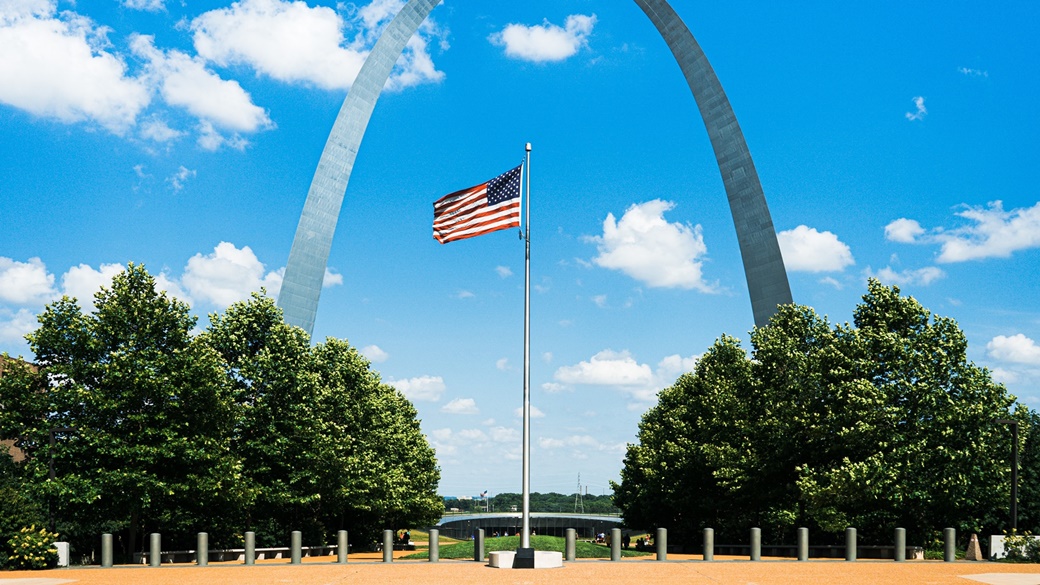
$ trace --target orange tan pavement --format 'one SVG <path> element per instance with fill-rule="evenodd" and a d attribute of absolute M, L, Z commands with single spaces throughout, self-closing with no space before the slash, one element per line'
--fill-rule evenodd
<path fill-rule="evenodd" d="M 627 559 L 617 562 L 602 560 L 582 560 L 567 563 L 560 569 L 534 570 L 495 569 L 473 561 L 444 560 L 438 563 L 397 560 L 393 563 L 382 563 L 373 555 L 351 555 L 347 565 L 336 565 L 331 557 L 306 558 L 302 565 L 292 566 L 286 560 L 266 561 L 250 567 L 237 563 L 211 563 L 207 568 L 188 565 L 165 565 L 159 568 L 126 566 L 104 569 L 94 567 L 0 573 L 0 585 L 60 585 L 66 583 L 86 585 L 246 585 L 289 584 L 309 585 L 378 584 L 416 585 L 421 584 L 470 585 L 608 584 L 619 583 L 639 585 L 813 585 L 817 584 L 884 585 L 922 584 L 927 585 L 1040 585 L 1040 569 L 1037 565 L 976 562 L 909 561 L 902 563 L 873 560 L 846 562 L 842 560 L 825 560 L 802 562 L 769 559 L 757 562 L 717 556 L 714 562 L 700 562 L 699 556 L 669 555 L 669 561 Z"/>

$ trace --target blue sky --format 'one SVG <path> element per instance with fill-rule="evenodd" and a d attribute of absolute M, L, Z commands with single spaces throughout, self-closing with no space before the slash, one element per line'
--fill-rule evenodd
<path fill-rule="evenodd" d="M 634 3 L 566 0 L 508 3 L 447 0 L 412 41 L 375 110 L 347 192 L 317 318 L 314 338 L 345 337 L 414 402 L 443 469 L 442 494 L 519 491 L 522 383 L 523 245 L 513 230 L 440 246 L 432 237 L 432 202 L 447 193 L 490 179 L 521 161 L 524 142 L 532 142 L 532 284 L 533 490 L 573 492 L 580 476 L 590 493 L 607 493 L 644 410 L 723 332 L 747 340 L 752 318 L 733 225 L 712 151 L 689 89 L 659 35 Z M 0 350 L 25 355 L 24 339 L 44 305 L 64 293 L 86 299 L 128 261 L 144 263 L 167 291 L 189 301 L 201 320 L 262 286 L 276 292 L 311 177 L 335 115 L 364 57 L 402 1 L 334 2 L 121 0 L 80 1 L 0 0 Z M 844 323 L 873 275 L 915 296 L 935 313 L 956 318 L 968 336 L 970 359 L 987 368 L 1027 405 L 1040 406 L 1040 294 L 1040 194 L 1037 189 L 1040 76 L 1037 2 L 677 2 L 673 5 L 701 43 L 732 103 L 756 163 L 782 246 L 795 300 Z"/>

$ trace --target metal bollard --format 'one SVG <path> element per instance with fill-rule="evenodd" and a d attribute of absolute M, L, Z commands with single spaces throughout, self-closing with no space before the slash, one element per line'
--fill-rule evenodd
<path fill-rule="evenodd" d="M 197 535 L 196 560 L 198 566 L 208 566 L 208 534 L 204 532 L 199 532 Z"/>
<path fill-rule="evenodd" d="M 574 561 L 576 557 L 576 530 L 572 528 L 565 529 L 565 561 Z"/>
<path fill-rule="evenodd" d="M 344 564 L 348 562 L 349 545 L 348 540 L 348 532 L 345 530 L 339 530 L 337 533 L 337 563 Z M 433 538 L 431 535 L 431 541 Z"/>
<path fill-rule="evenodd" d="M 382 547 L 383 551 L 383 562 L 388 563 L 393 562 L 393 550 L 394 532 L 390 530 L 383 530 L 383 543 Z"/>
<path fill-rule="evenodd" d="M 894 550 L 893 557 L 894 561 L 899 562 L 905 561 L 906 553 L 906 532 L 904 528 L 896 528 L 894 536 Z"/>
<path fill-rule="evenodd" d="M 255 550 L 255 532 L 247 531 L 244 535 L 245 542 L 244 561 L 245 565 L 254 565 L 256 557 Z"/>
<path fill-rule="evenodd" d="M 301 564 L 302 533 L 299 531 L 292 531 L 291 534 L 290 552 L 291 558 L 291 564 Z"/>
<path fill-rule="evenodd" d="M 655 541 L 657 557 L 658 562 L 667 560 L 667 529 L 658 527 L 656 530 Z"/>
<path fill-rule="evenodd" d="M 430 529 L 428 533 L 429 537 L 428 547 L 428 556 L 430 562 L 439 562 L 439 529 Z"/>
<path fill-rule="evenodd" d="M 149 563 L 151 567 L 159 567 L 161 564 L 161 533 L 152 533 L 150 536 L 150 542 Z"/>
<path fill-rule="evenodd" d="M 750 561 L 761 561 L 761 529 L 756 527 L 757 528 L 751 528 L 750 533 Z"/>
<path fill-rule="evenodd" d="M 943 532 L 944 538 L 944 562 L 954 562 L 956 559 L 956 530 L 953 528 L 945 528 Z"/>
<path fill-rule="evenodd" d="M 483 562 L 485 557 L 484 548 L 484 541 L 485 533 L 484 529 L 477 529 L 474 534 L 474 561 L 479 562 Z"/>
<path fill-rule="evenodd" d="M 101 538 L 101 568 L 111 568 L 113 565 L 113 538 L 111 533 L 104 533 Z"/>
<path fill-rule="evenodd" d="M 852 527 L 848 527 L 846 530 L 846 551 L 845 555 L 846 561 L 857 561 L 857 533 L 856 529 Z"/>
<path fill-rule="evenodd" d="M 808 528 L 804 527 L 798 528 L 798 540 L 797 561 L 807 561 L 808 557 L 809 539 Z"/>
<path fill-rule="evenodd" d="M 611 541 L 610 542 L 610 561 L 619 561 L 621 557 L 621 530 L 618 528 L 612 528 L 610 534 Z"/>
<path fill-rule="evenodd" d="M 713 561 L 714 557 L 714 533 L 712 528 L 703 528 L 703 561 Z"/>

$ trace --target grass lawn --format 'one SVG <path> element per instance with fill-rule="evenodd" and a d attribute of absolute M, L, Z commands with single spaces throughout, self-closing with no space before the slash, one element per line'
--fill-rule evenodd
<path fill-rule="evenodd" d="M 474 555 L 474 541 L 460 541 L 455 544 L 446 545 L 442 544 L 439 550 L 441 559 L 472 559 Z M 565 539 L 561 537 L 543 536 L 531 536 L 530 542 L 533 548 L 540 551 L 553 551 L 565 553 Z M 576 546 L 576 558 L 610 558 L 610 548 L 603 545 L 577 541 Z M 499 550 L 516 550 L 520 544 L 520 536 L 508 536 L 504 537 L 485 538 L 485 552 Z M 622 556 L 646 556 L 652 553 L 621 549 Z M 407 559 L 425 559 L 429 558 L 427 550 L 403 557 Z"/>

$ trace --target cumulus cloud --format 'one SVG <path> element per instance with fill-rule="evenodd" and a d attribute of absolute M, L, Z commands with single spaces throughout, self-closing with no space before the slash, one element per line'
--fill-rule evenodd
<path fill-rule="evenodd" d="M 176 192 L 181 190 L 188 179 L 193 178 L 197 175 L 197 171 L 189 169 L 181 165 L 180 168 L 165 180 L 171 185 L 171 188 Z"/>
<path fill-rule="evenodd" d="M 85 264 L 72 267 L 62 276 L 62 287 L 65 294 L 78 300 L 80 307 L 86 309 L 93 306 L 94 296 L 102 287 L 110 287 L 114 277 L 126 268 L 122 264 L 109 263 L 100 265 L 97 269 Z"/>
<path fill-rule="evenodd" d="M 206 301 L 220 308 L 224 308 L 238 301 L 246 299 L 253 292 L 265 287 L 271 296 L 276 296 L 281 284 L 281 275 L 275 272 L 265 272 L 264 264 L 260 262 L 249 246 L 245 246 L 240 249 L 230 242 L 221 242 L 215 247 L 213 252 L 205 255 L 198 253 L 188 260 L 181 281 L 188 292 L 194 299 Z"/>
<path fill-rule="evenodd" d="M 184 132 L 171 128 L 166 122 L 158 119 L 150 119 L 141 124 L 139 133 L 142 138 L 156 142 L 169 142 L 183 136 Z"/>
<path fill-rule="evenodd" d="M 48 272 L 45 265 L 40 258 L 32 258 L 25 262 L 16 261 L 10 258 L 0 257 L 0 300 L 16 305 L 40 306 L 52 300 L 56 294 L 54 287 L 54 276 Z"/>
<path fill-rule="evenodd" d="M 496 361 L 496 368 L 502 371 L 507 371 L 510 369 L 509 362 L 508 358 L 501 358 Z"/>
<path fill-rule="evenodd" d="M 479 414 L 479 410 L 474 399 L 470 398 L 456 398 L 441 407 L 440 411 L 451 414 L 468 415 L 472 415 Z"/>
<path fill-rule="evenodd" d="M 989 356 L 1000 361 L 1021 364 L 1040 366 L 1040 348 L 1034 340 L 1020 333 L 1012 336 L 995 336 L 987 345 L 987 351 Z"/>
<path fill-rule="evenodd" d="M 345 31 L 351 28 L 336 11 L 328 7 L 311 7 L 301 1 L 265 0 L 241 0 L 228 7 L 209 11 L 194 19 L 190 25 L 195 48 L 200 57 L 221 66 L 246 65 L 271 78 L 288 83 L 305 83 L 328 89 L 349 89 L 367 56 L 376 32 L 399 11 L 403 3 L 396 0 L 377 0 L 359 10 L 357 24 L 360 28 L 354 38 L 348 40 Z M 387 87 L 397 89 L 430 81 L 440 81 L 444 74 L 436 69 L 428 53 L 425 39 L 417 36 L 409 40 L 406 50 L 391 76 Z M 424 30 L 429 31 L 433 24 L 424 24 Z"/>
<path fill-rule="evenodd" d="M 547 20 L 541 25 L 528 26 L 514 23 L 507 25 L 504 29 L 489 36 L 488 40 L 494 45 L 504 47 L 506 55 L 513 58 L 534 62 L 545 62 L 562 61 L 574 55 L 588 44 L 588 39 L 598 18 L 594 15 L 575 14 L 567 17 L 563 27 L 551 23 Z"/>
<path fill-rule="evenodd" d="M 549 451 L 564 449 L 605 451 L 620 454 L 624 453 L 627 447 L 625 443 L 603 443 L 598 439 L 590 435 L 571 435 L 563 438 L 539 437 L 537 443 L 540 448 Z"/>
<path fill-rule="evenodd" d="M 127 67 L 122 58 L 108 50 L 108 28 L 97 25 L 89 19 L 70 11 L 57 14 L 56 2 L 24 0 L 20 2 L 7 2 L 0 6 L 0 91 L 0 101 L 38 116 L 68 123 L 86 121 L 95 123 L 120 136 L 134 125 L 137 117 L 150 104 L 150 93 L 144 81 L 127 75 Z"/>
<path fill-rule="evenodd" d="M 886 237 L 893 241 L 920 244 L 939 244 L 940 250 L 937 261 L 941 263 L 950 263 L 991 258 L 1006 258 L 1019 251 L 1040 247 L 1040 202 L 1030 207 L 1005 210 L 1001 201 L 994 201 L 985 206 L 964 206 L 956 215 L 966 221 L 963 225 L 947 228 L 941 227 L 925 230 L 916 221 L 903 218 L 886 225 Z"/>
<path fill-rule="evenodd" d="M 888 241 L 903 243 L 915 243 L 917 239 L 925 233 L 924 228 L 915 220 L 904 218 L 900 218 L 891 222 L 885 226 L 885 236 Z"/>
<path fill-rule="evenodd" d="M 608 349 L 596 354 L 589 359 L 572 366 L 564 366 L 557 369 L 553 377 L 555 382 L 543 384 L 542 389 L 549 393 L 556 393 L 572 390 L 572 386 L 603 386 L 613 388 L 629 396 L 636 401 L 629 407 L 636 407 L 655 400 L 658 390 L 673 383 L 677 377 L 683 373 L 693 371 L 700 356 L 684 357 L 678 354 L 667 356 L 660 361 L 654 369 L 648 364 L 639 363 L 627 350 L 618 352 Z"/>
<path fill-rule="evenodd" d="M 152 12 L 159 12 L 165 10 L 164 0 L 122 0 L 122 4 L 128 8 Z"/>
<path fill-rule="evenodd" d="M 905 116 L 908 120 L 913 121 L 922 120 L 927 114 L 927 110 L 925 106 L 925 97 L 917 96 L 912 100 L 915 106 L 915 112 L 906 112 Z"/>
<path fill-rule="evenodd" d="M 928 285 L 941 278 L 945 277 L 945 272 L 937 267 L 927 267 L 919 269 L 907 269 L 898 271 L 890 267 L 886 267 L 879 270 L 876 273 L 868 269 L 866 275 L 876 277 L 885 284 L 902 286 L 915 284 L 924 285 Z"/>
<path fill-rule="evenodd" d="M 445 389 L 445 385 L 442 378 L 438 376 L 425 376 L 416 377 L 402 380 L 389 380 L 387 383 L 393 386 L 403 394 L 411 401 L 427 401 L 434 402 L 438 400 Z"/>
<path fill-rule="evenodd" d="M 544 418 L 545 416 L 544 412 L 532 405 L 530 415 L 532 419 Z M 514 410 L 514 416 L 522 419 L 523 415 L 523 407 L 519 407 Z"/>
<path fill-rule="evenodd" d="M 35 314 L 24 308 L 14 311 L 0 307 L 0 343 L 13 347 L 25 348 L 19 351 L 27 351 L 28 347 L 24 336 L 35 330 L 38 326 Z"/>
<path fill-rule="evenodd" d="M 717 292 L 718 286 L 704 282 L 702 272 L 702 258 L 707 252 L 699 225 L 692 228 L 689 224 L 667 222 L 663 214 L 675 207 L 674 203 L 657 199 L 643 203 L 630 205 L 619 222 L 611 212 L 603 222 L 603 235 L 584 238 L 597 245 L 599 254 L 592 262 L 601 267 L 618 270 L 652 287 L 695 289 L 707 293 Z"/>
<path fill-rule="evenodd" d="M 848 245 L 840 241 L 836 235 L 828 231 L 820 232 L 803 224 L 791 230 L 779 232 L 777 236 L 786 268 L 791 271 L 822 272 L 840 271 L 855 263 L 851 251 Z"/>
<path fill-rule="evenodd" d="M 961 67 L 957 70 L 964 75 L 972 77 L 988 77 L 988 71 L 964 67 Z"/>
<path fill-rule="evenodd" d="M 506 278 L 513 275 L 512 271 L 509 267 L 505 266 L 496 266 L 495 270 L 498 275 L 502 278 Z"/>
<path fill-rule="evenodd" d="M 389 354 L 385 351 L 376 345 L 369 345 L 359 350 L 360 353 L 372 363 L 381 363 L 386 362 L 389 358 Z"/>
<path fill-rule="evenodd" d="M 272 123 L 264 109 L 254 104 L 250 95 L 234 80 L 226 80 L 206 68 L 204 59 L 175 50 L 164 51 L 156 47 L 152 35 L 133 35 L 130 44 L 135 55 L 147 61 L 148 74 L 153 77 L 165 102 L 170 105 L 183 108 L 197 117 L 234 132 L 253 132 L 270 127 Z"/>

